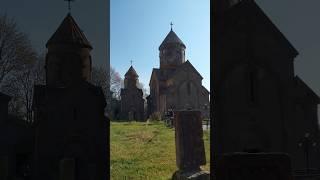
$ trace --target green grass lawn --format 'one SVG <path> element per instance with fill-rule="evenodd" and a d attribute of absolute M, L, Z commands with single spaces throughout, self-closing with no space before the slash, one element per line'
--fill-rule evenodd
<path fill-rule="evenodd" d="M 172 175 L 177 169 L 175 159 L 175 147 L 174 130 L 167 127 L 161 122 L 150 123 L 132 122 L 111 122 L 111 143 L 110 141 L 111 150 L 110 155 L 111 159 L 110 163 L 111 179 L 170 179 Z M 204 136 L 207 164 L 202 169 L 209 171 L 210 163 L 210 153 L 209 146 L 210 140 L 208 131 L 204 131 Z"/>

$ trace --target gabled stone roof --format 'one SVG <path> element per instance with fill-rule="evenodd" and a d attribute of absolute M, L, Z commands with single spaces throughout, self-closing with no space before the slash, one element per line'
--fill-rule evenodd
<path fill-rule="evenodd" d="M 295 48 L 284 35 L 256 3 L 255 0 L 243 0 L 232 6 L 226 11 L 225 16 L 223 20 L 224 21 L 232 23 L 232 27 L 234 27 L 234 22 L 239 21 L 243 21 L 247 24 L 245 26 L 239 23 L 239 27 L 236 27 L 242 31 L 246 31 L 253 27 L 255 28 L 254 32 L 252 37 L 256 37 L 256 41 L 260 37 L 273 37 L 277 41 L 273 44 L 277 45 L 272 47 L 279 50 L 281 49 L 282 53 L 286 53 L 292 57 L 296 57 L 299 53 Z M 266 42 L 262 42 L 259 44 L 268 43 Z M 266 32 L 262 32 L 263 29 Z"/>
<path fill-rule="evenodd" d="M 131 65 L 129 69 L 126 73 L 125 76 L 126 77 L 128 76 L 133 77 L 139 77 L 135 70 Z"/>
<path fill-rule="evenodd" d="M 296 92 L 299 93 L 301 95 L 301 91 L 303 91 L 305 92 L 304 97 L 302 98 L 306 99 L 307 98 L 317 104 L 319 104 L 320 103 L 320 99 L 318 95 L 300 78 L 301 77 L 295 76 L 295 79 L 294 77 L 296 87 L 300 89 L 301 90 L 300 92 Z"/>
<path fill-rule="evenodd" d="M 175 72 L 175 75 L 177 73 L 185 67 L 190 67 L 190 69 L 196 73 L 202 80 L 203 78 L 201 75 L 190 62 L 188 59 L 187 61 L 180 65 Z"/>
<path fill-rule="evenodd" d="M 90 43 L 87 39 L 82 31 L 77 24 L 69 12 L 68 14 L 60 25 L 56 31 L 47 42 L 46 47 L 48 47 L 48 45 L 55 44 L 65 44 L 76 45 L 78 46 L 87 48 L 92 49 L 92 47 Z"/>
<path fill-rule="evenodd" d="M 166 45 L 171 44 L 179 44 L 183 46 L 184 48 L 186 47 L 182 41 L 176 34 L 172 29 L 171 30 L 167 35 L 159 47 L 159 50 L 165 47 Z"/>

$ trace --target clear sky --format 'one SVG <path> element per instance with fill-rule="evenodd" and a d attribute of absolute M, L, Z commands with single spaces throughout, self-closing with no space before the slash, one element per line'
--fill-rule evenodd
<path fill-rule="evenodd" d="M 10 17 L 14 17 L 20 30 L 28 35 L 33 45 L 38 52 L 45 52 L 45 44 L 58 27 L 68 12 L 67 2 L 63 0 L 36 0 L 14 1 L 5 0 L 7 1 L 1 2 L 0 10 L 0 14 L 6 13 Z M 92 0 L 88 1 L 82 0 L 76 0 L 71 4 L 72 9 L 71 13 L 74 18 L 86 36 L 93 46 L 92 54 L 93 60 L 93 64 L 97 66 L 106 64 L 106 42 L 107 36 L 106 32 L 107 28 L 107 4 L 105 0 Z"/>
<path fill-rule="evenodd" d="M 110 54 L 111 60 L 110 64 L 119 72 L 122 78 L 130 66 L 130 60 L 133 60 L 133 65 L 139 76 L 139 80 L 149 89 L 149 81 L 151 76 L 152 68 L 159 68 L 159 54 L 158 47 L 169 32 L 170 30 L 170 22 L 173 21 L 173 29 L 186 46 L 186 57 L 200 73 L 203 77 L 203 85 L 210 91 L 210 0 L 120 0 L 111 0 L 111 49 Z"/>
<path fill-rule="evenodd" d="M 295 66 L 295 73 L 304 80 L 306 84 L 314 90 L 314 92 L 320 95 L 320 23 L 319 19 L 320 15 L 319 6 L 320 8 L 320 0 L 310 0 L 306 1 L 296 0 L 283 0 L 279 1 L 261 0 L 255 0 L 262 10 L 263 9 L 265 13 L 285 36 L 297 50 L 299 54 L 294 62 Z"/>

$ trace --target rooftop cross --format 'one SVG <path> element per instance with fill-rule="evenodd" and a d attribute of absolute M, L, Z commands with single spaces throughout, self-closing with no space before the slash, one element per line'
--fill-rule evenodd
<path fill-rule="evenodd" d="M 65 0 L 63 1 L 68 1 L 68 8 L 70 14 L 71 11 L 71 2 L 74 2 L 76 0 Z"/>
<path fill-rule="evenodd" d="M 172 22 L 170 23 L 171 29 L 172 30 L 173 23 Z"/>
<path fill-rule="evenodd" d="M 132 62 L 134 61 L 130 60 L 131 65 L 132 67 Z"/>

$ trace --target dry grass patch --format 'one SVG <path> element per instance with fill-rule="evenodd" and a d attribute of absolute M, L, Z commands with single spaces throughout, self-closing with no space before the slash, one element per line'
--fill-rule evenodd
<path fill-rule="evenodd" d="M 149 123 L 133 122 L 122 122 L 124 123 L 111 122 L 111 140 L 110 144 L 111 152 L 111 160 L 110 164 L 111 172 L 111 179 L 166 179 L 170 179 L 176 169 L 175 158 L 175 153 L 174 130 L 167 127 L 160 122 Z M 205 131 L 204 136 L 207 162 L 209 162 L 210 157 L 209 154 L 209 133 Z M 209 171 L 210 163 L 207 163 L 208 164 L 202 168 Z"/>

